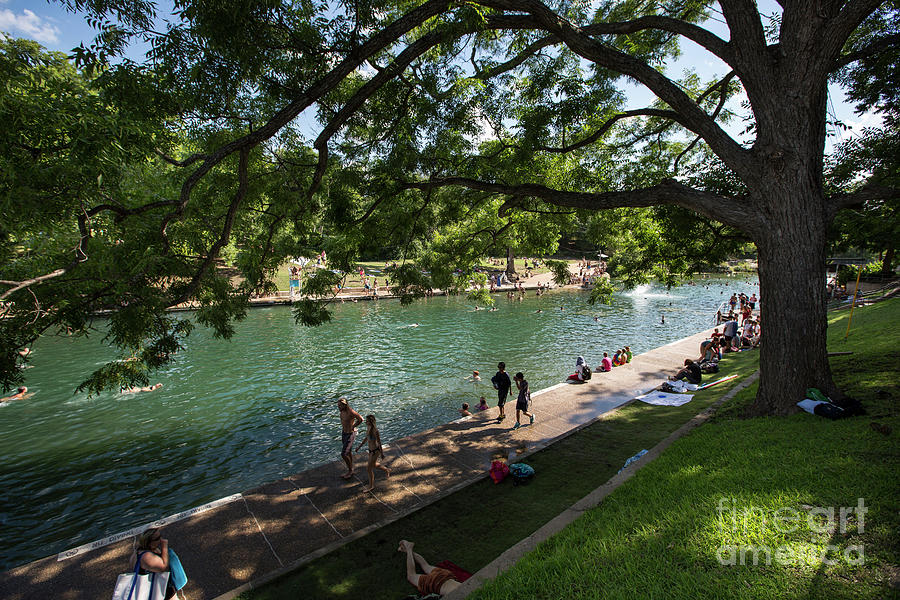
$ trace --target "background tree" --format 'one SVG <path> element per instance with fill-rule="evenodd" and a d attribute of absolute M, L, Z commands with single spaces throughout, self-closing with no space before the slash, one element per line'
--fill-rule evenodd
<path fill-rule="evenodd" d="M 352 242 L 347 223 L 362 223 L 383 211 L 403 214 L 400 224 L 417 239 L 428 232 L 416 215 L 443 215 L 433 204 L 450 196 L 434 193 L 438 187 L 464 188 L 502 198 L 500 218 L 524 210 L 678 207 L 709 218 L 752 240 L 757 245 L 766 338 L 761 357 L 762 375 L 755 412 L 783 414 L 813 385 L 834 393 L 826 354 L 823 274 L 827 228 L 840 209 L 869 199 L 895 197 L 895 191 L 870 185 L 826 196 L 823 176 L 827 83 L 838 72 L 896 47 L 897 4 L 872 0 L 851 0 L 823 5 L 785 3 L 780 14 L 764 16 L 747 0 L 653 4 L 545 2 L 533 0 L 358 2 L 338 8 L 327 3 L 248 2 L 186 3 L 165 32 L 155 34 L 148 5 L 69 0 L 66 5 L 94 14 L 104 31 L 98 46 L 79 50 L 82 61 L 118 50 L 127 35 L 145 35 L 152 46 L 147 66 L 124 63 L 111 71 L 123 81 L 155 82 L 155 92 L 172 104 L 180 126 L 222 131 L 222 136 L 209 134 L 193 154 L 181 153 L 169 160 L 181 189 L 154 213 L 143 205 L 120 220 L 121 227 L 155 232 L 160 263 L 173 260 L 172 235 L 192 231 L 196 261 L 175 261 L 175 280 L 164 297 L 177 302 L 208 292 L 211 298 L 227 298 L 227 286 L 215 287 L 209 265 L 229 240 L 238 214 L 266 198 L 251 195 L 251 174 L 299 183 L 291 207 L 268 213 L 270 221 L 320 222 Z M 711 82 L 666 77 L 658 68 L 677 53 L 681 38 L 696 44 L 725 64 L 723 77 Z M 294 120 L 306 110 L 316 110 L 321 127 L 310 144 L 316 155 L 313 163 L 285 162 L 282 148 L 298 135 Z M 710 154 L 715 155 L 736 183 L 733 194 L 692 182 L 681 170 Z M 722 127 L 728 99 L 739 91 L 745 95 L 752 142 L 742 143 Z M 624 76 L 647 87 L 658 99 L 646 108 L 625 110 L 617 81 Z M 662 146 L 672 159 L 637 177 L 631 167 Z M 700 26 L 718 12 L 729 30 L 727 40 Z M 358 185 L 340 196 L 330 179 L 353 173 Z M 240 314 L 227 303 L 209 301 L 224 318 Z M 268 157 L 279 169 L 255 170 L 256 157 Z M 264 244 L 254 261 L 267 265 L 269 246 Z M 156 314 L 162 303 L 133 301 Z M 26 304 L 23 297 L 10 295 L 17 310 Z"/>

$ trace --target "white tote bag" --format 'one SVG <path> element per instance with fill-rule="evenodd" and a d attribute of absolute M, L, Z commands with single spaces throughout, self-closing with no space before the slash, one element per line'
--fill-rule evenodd
<path fill-rule="evenodd" d="M 135 572 L 122 574 L 118 576 L 112 600 L 164 600 L 170 572 L 154 573 L 146 575 L 137 575 L 137 568 Z"/>

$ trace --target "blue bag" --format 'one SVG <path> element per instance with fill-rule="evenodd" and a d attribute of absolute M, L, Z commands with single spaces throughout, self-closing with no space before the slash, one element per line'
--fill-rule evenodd
<path fill-rule="evenodd" d="M 175 551 L 170 548 L 168 551 L 169 553 L 169 568 L 173 584 L 176 590 L 181 590 L 187 583 L 188 579 L 181 563 Z"/>
<path fill-rule="evenodd" d="M 515 463 L 508 466 L 512 477 L 514 485 L 524 484 L 529 482 L 535 477 L 535 472 L 532 467 L 524 463 Z"/>

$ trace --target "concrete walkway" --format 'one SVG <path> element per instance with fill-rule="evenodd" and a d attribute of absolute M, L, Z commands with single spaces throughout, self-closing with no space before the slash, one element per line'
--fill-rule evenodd
<path fill-rule="evenodd" d="M 365 453 L 358 456 L 357 478 L 346 481 L 339 476 L 346 467 L 337 461 L 159 521 L 185 567 L 190 582 L 183 591 L 190 600 L 233 597 L 427 505 L 486 476 L 492 458 L 499 450 L 514 458 L 519 453 L 533 451 L 575 431 L 610 410 L 657 386 L 665 377 L 681 367 L 685 357 L 697 357 L 700 343 L 709 332 L 702 332 L 638 356 L 631 363 L 604 374 L 596 374 L 587 384 L 561 384 L 532 394 L 536 423 L 513 431 L 515 401 L 507 405 L 507 420 L 496 422 L 497 408 L 401 439 L 385 447 L 385 464 L 393 470 L 389 480 L 377 472 L 375 492 L 365 493 Z M 32 598 L 110 598 L 117 574 L 130 571 L 134 530 L 0 573 L 0 599 L 17 600 Z"/>

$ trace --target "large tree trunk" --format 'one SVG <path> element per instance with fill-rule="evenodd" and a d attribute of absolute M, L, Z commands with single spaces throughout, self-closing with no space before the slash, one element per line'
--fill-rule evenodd
<path fill-rule="evenodd" d="M 826 351 L 826 330 L 827 326 L 824 271 L 825 257 L 825 230 L 814 219 L 797 213 L 798 218 L 773 232 L 766 240 L 758 242 L 762 339 L 760 359 L 761 378 L 757 397 L 749 413 L 756 415 L 783 415 L 797 411 L 795 404 L 806 397 L 806 388 L 815 387 L 832 396 L 835 390 Z"/>
<path fill-rule="evenodd" d="M 506 270 L 507 276 L 511 276 L 516 273 L 515 266 L 515 256 L 512 248 L 507 246 L 507 263 Z"/>
<path fill-rule="evenodd" d="M 889 277 L 893 275 L 892 264 L 894 259 L 895 251 L 893 241 L 889 241 L 887 248 L 884 254 L 881 271 L 881 275 L 885 277 Z"/>

